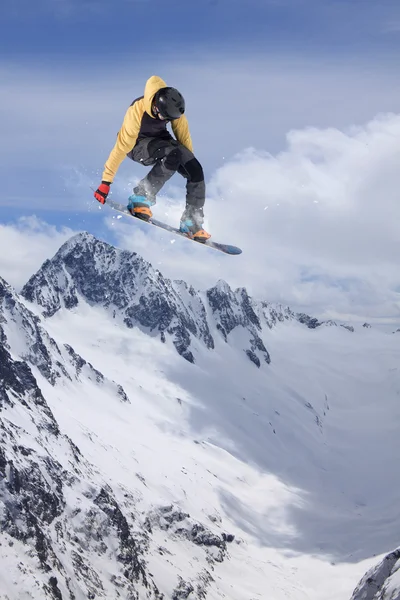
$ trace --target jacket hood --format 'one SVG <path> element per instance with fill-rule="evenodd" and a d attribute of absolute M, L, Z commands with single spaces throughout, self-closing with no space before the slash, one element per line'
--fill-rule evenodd
<path fill-rule="evenodd" d="M 162 88 L 167 87 L 167 85 L 163 79 L 157 76 L 153 75 L 147 81 L 145 86 L 144 95 L 144 104 L 146 112 L 151 117 L 155 118 L 151 111 L 152 103 L 153 99 L 158 90 Z"/>

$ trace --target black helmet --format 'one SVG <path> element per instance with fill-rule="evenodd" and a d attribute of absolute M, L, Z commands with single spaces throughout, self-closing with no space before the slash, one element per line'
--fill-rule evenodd
<path fill-rule="evenodd" d="M 154 97 L 154 105 L 164 119 L 172 120 L 181 117 L 185 111 L 185 100 L 179 91 L 172 87 L 164 87 L 157 91 Z"/>

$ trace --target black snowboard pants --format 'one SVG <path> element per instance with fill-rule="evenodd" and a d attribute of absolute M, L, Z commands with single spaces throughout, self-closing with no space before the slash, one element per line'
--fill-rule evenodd
<path fill-rule="evenodd" d="M 195 209 L 202 209 L 205 201 L 205 186 L 203 168 L 192 152 L 173 138 L 167 139 L 154 138 L 148 137 L 139 140 L 127 157 L 146 166 L 152 166 L 150 172 L 142 179 L 134 190 L 134 194 L 147 196 L 150 198 L 154 198 L 166 182 L 177 172 L 186 178 L 186 206 Z"/>

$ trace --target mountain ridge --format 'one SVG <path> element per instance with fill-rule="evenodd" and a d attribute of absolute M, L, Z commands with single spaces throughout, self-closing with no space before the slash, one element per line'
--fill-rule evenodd
<path fill-rule="evenodd" d="M 224 280 L 202 293 L 183 281 L 168 281 L 137 254 L 117 250 L 85 233 L 68 241 L 25 285 L 23 298 L 0 278 L 0 490 L 1 558 L 10 573 L 0 585 L 9 600 L 19 593 L 10 582 L 19 580 L 25 595 L 53 600 L 92 597 L 162 600 L 270 597 L 287 598 L 289 583 L 295 596 L 306 597 L 311 574 L 316 568 L 338 582 L 339 562 L 354 562 L 371 555 L 369 548 L 390 547 L 393 536 L 389 526 L 395 516 L 394 487 L 379 464 L 392 465 L 395 445 L 375 457 L 373 451 L 392 437 L 393 427 L 376 405 L 374 393 L 382 393 L 393 420 L 399 384 L 394 352 L 397 336 L 380 337 L 373 332 L 327 323 L 278 305 L 252 299 L 244 288 L 231 289 Z M 390 572 L 377 568 L 380 590 L 393 590 L 397 565 L 390 563 Z M 372 587 L 362 584 L 355 600 L 377 600 Z M 366 460 L 378 465 L 373 482 L 367 480 Z M 303 573 L 289 555 L 306 558 L 310 565 Z M 388 506 L 384 494 L 370 496 L 376 485 L 387 486 Z M 334 600 L 329 591 L 315 594 L 311 600 Z M 380 538 L 375 544 L 369 543 L 369 523 L 375 532 Z M 354 568 L 353 587 L 367 567 Z M 170 348 L 187 360 L 174 362 Z M 386 506 L 386 526 L 380 522 L 382 506 Z M 157 359 L 154 366 L 145 361 L 152 356 Z M 356 548 L 361 535 L 365 548 Z M 244 569 L 242 582 L 235 573 Z M 359 416 L 351 403 L 361 407 Z"/>
<path fill-rule="evenodd" d="M 259 369 L 262 364 L 270 364 L 271 358 L 265 338 L 265 333 L 279 322 L 294 320 L 313 330 L 321 326 L 336 326 L 334 321 L 321 321 L 303 313 L 295 313 L 289 307 L 252 299 L 243 287 L 232 290 L 226 281 L 219 280 L 216 285 L 204 292 L 199 292 L 185 282 L 169 280 L 136 253 L 119 250 L 85 232 L 74 236 L 63 245 L 52 259 L 45 261 L 40 270 L 30 278 L 21 291 L 23 297 L 41 307 L 43 316 L 50 317 L 63 308 L 70 310 L 76 307 L 82 299 L 90 304 L 99 305 L 113 313 L 114 318 L 119 318 L 128 329 L 138 325 L 152 335 L 158 334 L 163 343 L 170 337 L 178 353 L 189 362 L 195 363 L 195 356 L 192 350 L 192 341 L 195 337 L 211 351 L 215 348 L 215 340 L 210 331 L 216 329 L 226 343 L 233 329 L 242 328 L 247 330 L 246 346 L 242 350 Z M 339 324 L 353 333 L 354 327 L 344 324 Z"/>
<path fill-rule="evenodd" d="M 80 384 L 86 383 L 86 393 L 98 393 L 105 386 L 108 400 L 113 397 L 122 404 L 130 404 L 130 400 L 121 385 L 110 381 L 68 345 L 59 344 L 47 332 L 40 318 L 30 312 L 12 288 L 0 277 L 0 496 L 3 506 L 0 512 L 1 535 L 6 546 L 19 552 L 18 566 L 4 550 L 1 559 L 18 575 L 23 590 L 10 592 L 11 597 L 26 598 L 29 594 L 27 588 L 36 589 L 41 599 L 80 598 L 84 589 L 86 598 L 118 598 L 120 589 L 126 599 L 137 600 L 142 597 L 155 600 L 164 599 L 147 567 L 146 562 L 153 530 L 166 530 L 171 537 L 177 536 L 204 550 L 209 566 L 224 561 L 228 545 L 234 538 L 233 534 L 214 532 L 173 505 L 152 508 L 146 515 L 135 514 L 136 499 L 132 492 L 124 491 L 122 503 L 96 466 L 84 457 L 79 447 L 61 429 L 46 399 L 46 385 L 58 396 L 66 385 L 73 384 L 74 393 L 79 393 Z M 196 598 L 203 598 L 212 577 L 207 568 L 199 569 Z M 180 577 L 172 596 L 178 599 L 195 590 L 193 578 L 187 581 Z M 101 559 L 107 556 L 107 569 L 112 575 L 109 582 L 101 570 Z M 37 561 L 37 567 L 28 557 L 31 553 Z M 13 358 L 16 350 L 22 360 Z M 66 402 L 69 394 L 68 389 L 63 397 Z M 0 592 L 5 592 L 0 578 Z M 134 524 L 140 520 L 141 528 Z"/>

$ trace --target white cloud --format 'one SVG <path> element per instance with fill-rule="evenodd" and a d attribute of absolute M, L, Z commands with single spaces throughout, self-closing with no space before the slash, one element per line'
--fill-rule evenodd
<path fill-rule="evenodd" d="M 243 245 L 244 253 L 239 257 L 227 257 L 194 247 L 189 242 L 108 217 L 121 246 L 136 250 L 168 276 L 187 279 L 203 289 L 221 277 L 238 286 L 244 285 L 256 296 L 289 304 L 316 314 L 352 316 L 374 320 L 397 320 L 399 313 L 398 243 L 399 137 L 399 116 L 390 113 L 400 104 L 400 85 L 392 62 L 328 63 L 312 59 L 277 56 L 272 60 L 264 57 L 218 58 L 202 55 L 183 64 L 142 64 L 132 73 L 124 67 L 110 75 L 106 93 L 97 95 L 99 65 L 92 65 L 87 72 L 63 69 L 62 77 L 33 65 L 30 70 L 4 63 L 0 67 L 0 89 L 7 119 L 1 119 L 0 156 L 9 192 L 0 201 L 3 206 L 14 195 L 13 205 L 47 208 L 89 212 L 100 207 L 93 200 L 89 185 L 96 186 L 128 103 L 142 91 L 145 78 L 155 71 L 182 89 L 187 100 L 189 118 L 196 153 L 205 166 L 208 185 L 206 224 L 216 239 Z M 176 175 L 158 200 L 156 216 L 177 224 L 184 204 L 184 180 Z M 123 202 L 138 177 L 144 176 L 147 170 L 126 159 L 113 186 L 114 198 Z M 40 185 L 30 184 L 28 198 L 20 182 L 28 171 L 41 172 Z M 58 231 L 50 250 L 40 254 L 42 261 L 56 249 Z M 2 257 L 0 264 L 4 270 L 10 257 Z M 32 273 L 28 260 L 23 278 Z M 42 176 L 46 168 L 55 180 Z M 12 168 L 22 176 L 10 178 Z M 9 270 L 13 278 L 18 259 Z"/>
<path fill-rule="evenodd" d="M 338 61 L 333 62 L 308 57 L 248 55 L 244 57 L 206 54 L 204 50 L 198 56 L 195 51 L 182 62 L 167 56 L 163 63 L 159 58 L 136 64 L 133 72 L 131 64 L 114 66 L 108 75 L 106 88 L 99 96 L 98 87 L 105 68 L 103 62 L 86 63 L 84 69 L 68 68 L 64 65 L 62 69 L 43 65 L 0 62 L 0 92 L 3 108 L 0 118 L 1 137 L 0 146 L 1 171 L 7 176 L 1 204 L 7 203 L 7 196 L 14 196 L 13 205 L 44 205 L 42 184 L 46 184 L 46 197 L 53 208 L 81 207 L 89 183 L 96 186 L 127 107 L 134 98 L 142 94 L 144 83 L 149 75 L 156 72 L 181 89 L 187 99 L 187 111 L 196 153 L 205 167 L 207 180 L 214 169 L 248 146 L 275 152 L 284 147 L 286 131 L 310 126 L 343 128 L 349 123 L 363 123 L 379 112 L 396 110 L 400 102 L 400 85 L 397 75 L 397 63 L 388 60 Z M 144 169 L 126 159 L 117 177 L 141 177 Z M 20 173 L 29 174 L 30 196 L 24 203 Z"/>
<path fill-rule="evenodd" d="M 123 246 L 139 252 L 169 277 L 186 279 L 198 287 L 210 286 L 219 278 L 225 278 L 234 286 L 246 286 L 252 295 L 272 301 L 279 301 L 321 316 L 387 322 L 400 320 L 400 273 L 399 269 L 400 243 L 398 224 L 400 220 L 400 115 L 389 114 L 377 117 L 363 127 L 352 127 L 346 130 L 309 128 L 290 132 L 287 137 L 287 150 L 276 155 L 250 150 L 239 155 L 215 173 L 209 186 L 206 206 L 207 224 L 215 239 L 240 245 L 244 251 L 240 257 L 226 257 L 195 246 L 189 242 L 177 240 L 142 225 L 113 220 L 113 228 Z M 160 197 L 154 212 L 158 218 L 177 224 L 184 201 L 183 194 L 180 201 Z M 143 231 L 138 238 L 138 228 Z"/>
<path fill-rule="evenodd" d="M 0 276 L 18 290 L 26 283 L 30 276 L 36 272 L 45 260 L 52 257 L 62 243 L 74 234 L 73 230 L 65 227 L 58 229 L 33 216 L 20 218 L 16 224 L 8 225 L 0 224 Z"/>
<path fill-rule="evenodd" d="M 186 280 L 199 289 L 205 289 L 223 277 L 234 287 L 245 286 L 253 296 L 271 301 L 278 301 L 317 316 L 386 323 L 391 327 L 400 321 L 400 273 L 398 267 L 400 240 L 398 235 L 400 174 L 400 114 L 379 115 L 365 125 L 342 130 L 309 128 L 288 132 L 286 150 L 275 155 L 250 149 L 238 155 L 215 172 L 208 186 L 205 224 L 216 240 L 237 244 L 243 248 L 242 256 L 231 257 L 216 253 L 136 221 L 121 218 L 107 207 L 100 208 L 95 202 L 95 208 L 102 211 L 108 226 L 119 246 L 137 252 L 168 277 Z M 18 287 L 72 234 L 71 230 L 58 230 L 34 219 L 22 219 L 17 226 L 1 226 L 0 231 L 1 247 L 0 274 Z M 169 196 L 160 195 L 154 211 L 156 217 L 177 225 L 184 205 L 184 181 L 175 176 Z M 122 201 L 133 181 L 121 177 L 115 187 L 114 196 Z M 11 254 L 5 250 L 12 247 L 16 250 Z"/>

